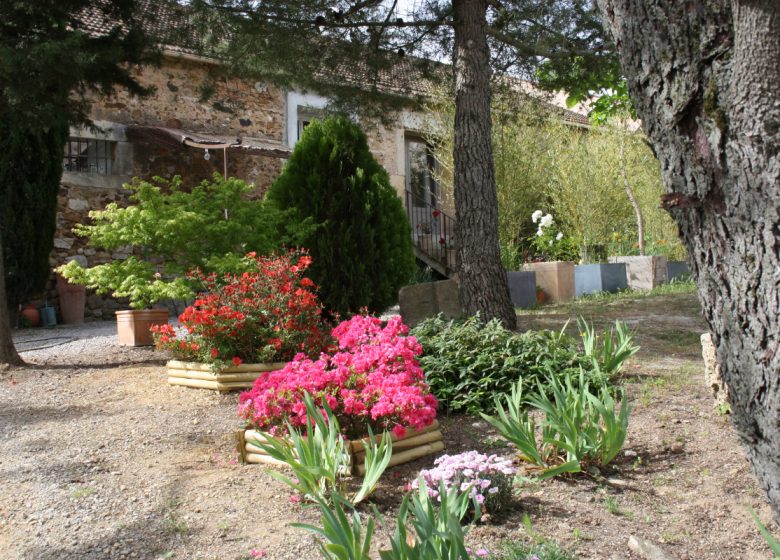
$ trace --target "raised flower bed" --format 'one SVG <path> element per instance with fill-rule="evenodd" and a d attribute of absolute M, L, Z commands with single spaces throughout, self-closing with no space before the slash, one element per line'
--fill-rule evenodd
<path fill-rule="evenodd" d="M 662 284 L 667 283 L 667 257 L 663 256 L 617 256 L 608 258 L 610 262 L 621 263 L 625 263 L 626 267 L 628 285 L 631 289 L 640 290 L 650 290 Z"/>
<path fill-rule="evenodd" d="M 444 447 L 438 421 L 434 422 L 428 426 L 419 430 L 408 430 L 402 438 L 392 434 L 393 450 L 388 467 L 399 465 L 415 460 L 424 456 L 440 452 Z M 263 449 L 256 445 L 257 440 L 263 442 L 272 436 L 266 432 L 248 429 L 236 431 L 237 447 L 242 462 L 246 464 L 263 464 L 277 466 L 280 462 L 269 456 Z M 360 476 L 365 475 L 365 457 L 364 444 L 369 438 L 349 440 L 350 466 L 352 474 Z M 374 436 L 378 443 L 381 436 Z"/>
<path fill-rule="evenodd" d="M 264 373 L 281 369 L 285 366 L 287 362 L 243 364 L 216 370 L 214 365 L 195 362 L 185 362 L 177 360 L 171 360 L 166 363 L 169 384 L 173 385 L 214 390 L 222 392 L 251 388 L 255 380 Z"/>
<path fill-rule="evenodd" d="M 408 335 L 408 327 L 396 316 L 385 325 L 375 317 L 357 316 L 338 325 L 331 333 L 339 346 L 335 352 L 322 353 L 316 361 L 300 354 L 282 369 L 259 376 L 251 390 L 240 394 L 238 413 L 249 425 L 238 434 L 239 450 L 244 461 L 250 463 L 278 464 L 252 442 L 270 437 L 285 437 L 288 425 L 297 428 L 307 426 L 307 415 L 304 396 L 307 392 L 321 406 L 326 402 L 336 418 L 344 436 L 350 441 L 351 468 L 355 474 L 361 474 L 364 455 L 362 442 L 368 433 L 368 427 L 378 436 L 387 429 L 391 432 L 394 443 L 391 465 L 400 464 L 442 450 L 441 434 L 436 421 L 437 400 L 431 393 L 416 358 L 423 351 L 416 339 Z"/>
<path fill-rule="evenodd" d="M 310 263 L 310 257 L 291 254 L 280 257 L 259 257 L 250 253 L 244 263 L 249 270 L 241 274 L 205 275 L 197 271 L 193 274 L 207 291 L 179 316 L 179 331 L 169 324 L 153 327 L 157 349 L 169 351 L 175 358 L 167 363 L 169 384 L 222 391 L 251 388 L 255 380 L 265 373 L 280 369 L 295 356 L 316 356 L 329 345 L 330 340 L 321 315 L 322 309 L 313 290 L 314 284 L 302 275 Z"/>
<path fill-rule="evenodd" d="M 539 288 L 540 286 L 551 302 L 569 301 L 575 298 L 575 286 L 574 263 L 569 261 L 555 261 L 549 262 L 526 263 L 524 267 L 526 270 L 535 272 L 536 283 Z"/>
<path fill-rule="evenodd" d="M 574 267 L 576 295 L 578 297 L 589 294 L 603 292 L 613 293 L 621 290 L 625 290 L 628 286 L 627 275 L 627 265 L 624 263 L 598 263 L 592 264 L 578 265 Z"/>

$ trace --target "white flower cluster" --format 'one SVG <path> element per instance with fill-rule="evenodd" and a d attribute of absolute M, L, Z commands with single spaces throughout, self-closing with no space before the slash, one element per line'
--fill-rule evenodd
<path fill-rule="evenodd" d="M 545 215 L 541 210 L 537 210 L 532 213 L 531 217 L 533 223 L 539 223 L 536 235 L 540 237 L 545 234 L 544 233 L 543 229 L 552 225 L 554 221 L 553 217 L 549 213 Z M 560 240 L 561 237 L 562 239 L 562 235 L 559 231 L 559 236 L 561 236 L 556 239 Z"/>
<path fill-rule="evenodd" d="M 506 489 L 511 487 L 511 478 L 516 472 L 511 460 L 497 455 L 484 455 L 474 450 L 456 455 L 444 455 L 435 460 L 435 468 L 420 471 L 420 475 L 425 482 L 431 497 L 439 497 L 439 487 L 440 481 L 444 482 L 446 488 L 458 487 L 462 492 L 469 491 L 472 497 L 480 504 L 484 504 L 486 500 Z M 419 482 L 417 478 L 412 483 L 412 488 L 419 488 Z"/>

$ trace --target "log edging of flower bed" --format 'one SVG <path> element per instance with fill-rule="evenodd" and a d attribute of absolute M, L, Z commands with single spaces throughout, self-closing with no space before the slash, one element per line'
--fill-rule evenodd
<path fill-rule="evenodd" d="M 264 373 L 281 369 L 285 366 L 286 362 L 242 364 L 215 371 L 213 365 L 194 362 L 184 362 L 176 360 L 172 360 L 167 363 L 168 384 L 172 385 L 221 391 L 231 391 L 251 388 L 257 378 Z"/>
<path fill-rule="evenodd" d="M 438 453 L 444 449 L 440 427 L 437 420 L 430 425 L 419 430 L 409 429 L 404 437 L 392 436 L 393 446 L 393 452 L 387 467 L 403 464 L 431 454 Z M 266 454 L 264 450 L 252 442 L 259 440 L 264 441 L 271 436 L 262 431 L 252 430 L 240 430 L 236 432 L 237 447 L 242 463 L 247 464 L 264 464 L 281 467 L 284 463 L 272 458 Z M 351 470 L 354 475 L 363 476 L 365 472 L 365 451 L 364 446 L 368 441 L 368 437 L 360 440 L 350 440 L 348 445 L 351 461 Z M 382 435 L 376 435 L 374 439 L 379 440 Z"/>

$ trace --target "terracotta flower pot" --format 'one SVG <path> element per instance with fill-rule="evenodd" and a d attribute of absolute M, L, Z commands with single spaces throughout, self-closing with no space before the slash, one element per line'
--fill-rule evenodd
<path fill-rule="evenodd" d="M 61 276 L 57 275 L 56 289 L 58 294 L 62 321 L 65 324 L 83 324 L 84 320 L 86 296 L 86 290 L 85 286 L 71 283 Z"/>
<path fill-rule="evenodd" d="M 147 310 L 125 310 L 116 312 L 118 340 L 120 345 L 131 346 L 152 346 L 154 342 L 150 328 L 154 325 L 165 325 L 168 321 L 169 313 L 167 309 L 151 309 Z"/>
<path fill-rule="evenodd" d="M 25 318 L 29 322 L 30 326 L 34 327 L 38 327 L 40 325 L 41 321 L 40 311 L 32 304 L 28 304 L 23 308 L 21 312 L 21 316 Z"/>

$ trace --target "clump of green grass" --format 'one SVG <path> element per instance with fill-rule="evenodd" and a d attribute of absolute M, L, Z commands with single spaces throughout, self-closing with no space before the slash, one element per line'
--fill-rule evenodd
<path fill-rule="evenodd" d="M 499 553 L 492 555 L 491 559 L 500 560 L 578 560 L 578 557 L 571 551 L 552 541 L 546 541 L 542 542 L 527 543 L 507 542 L 503 543 Z"/>
<path fill-rule="evenodd" d="M 87 486 L 78 487 L 71 491 L 70 496 L 74 499 L 80 499 L 85 498 L 92 495 L 96 492 L 95 488 Z"/>

